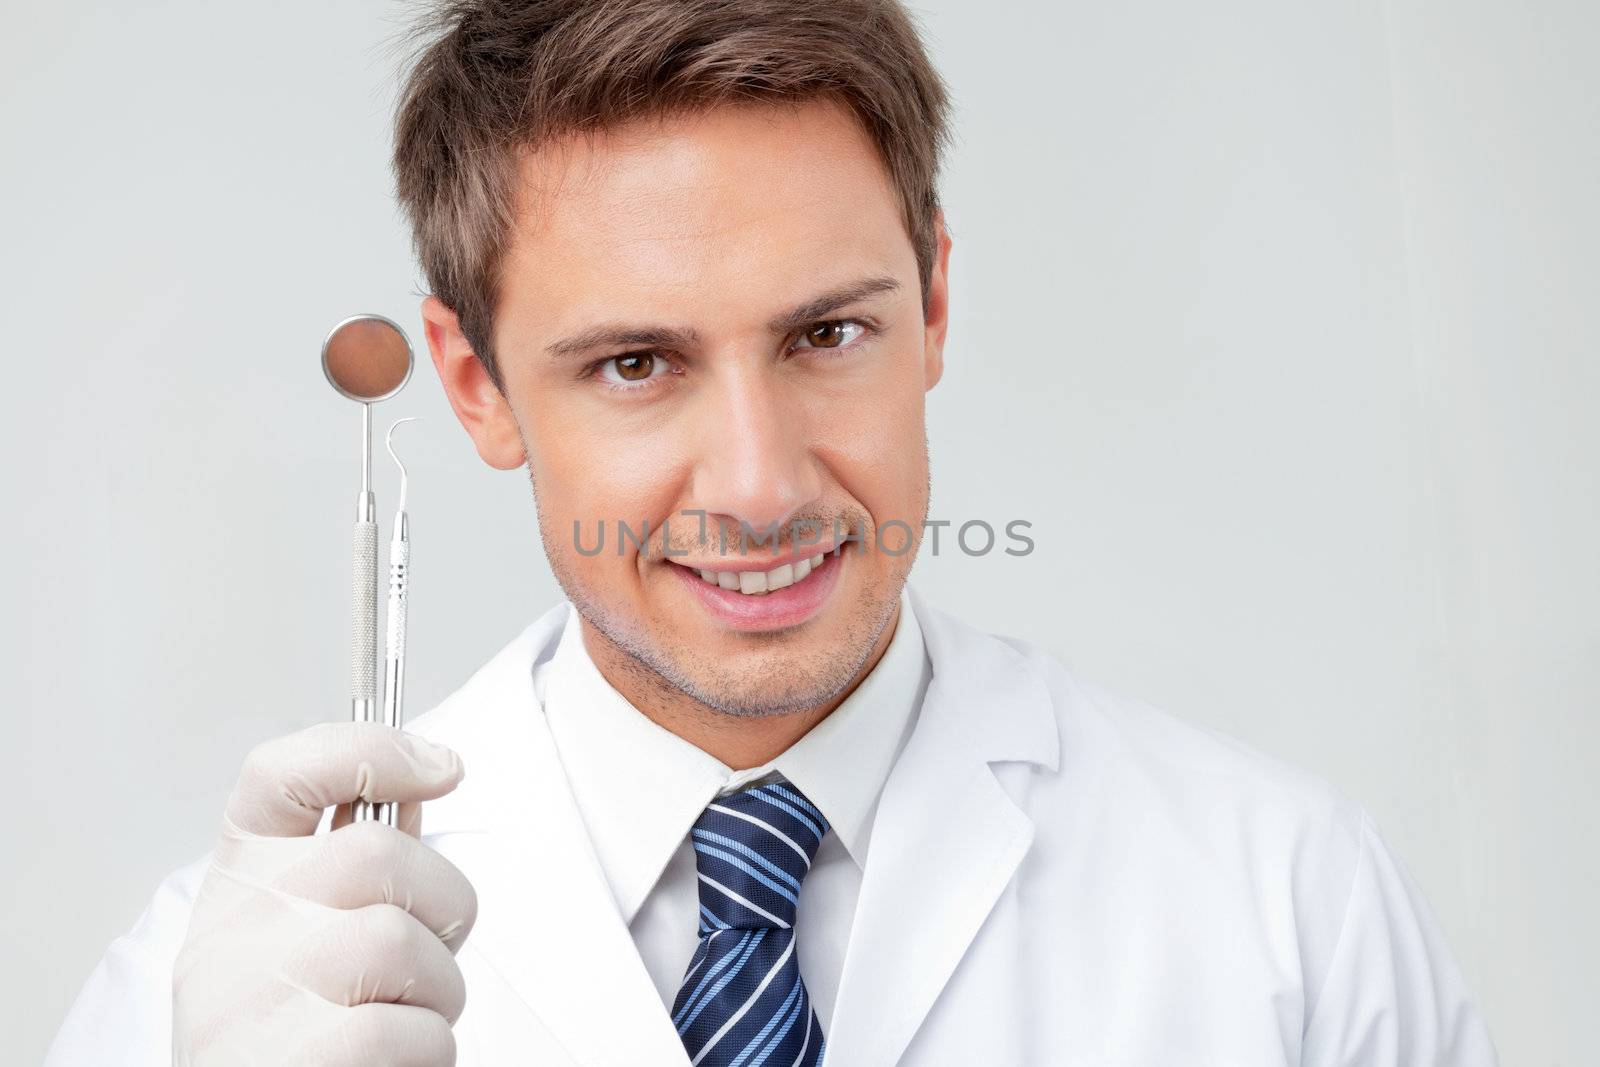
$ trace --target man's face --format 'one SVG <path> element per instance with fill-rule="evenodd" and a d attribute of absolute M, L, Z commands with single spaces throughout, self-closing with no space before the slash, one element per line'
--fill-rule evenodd
<path fill-rule="evenodd" d="M 798 107 L 732 106 L 630 125 L 527 155 L 516 232 L 503 271 L 494 331 L 504 397 L 477 370 L 447 308 L 425 305 L 430 344 L 453 404 L 487 462 L 501 468 L 529 465 L 544 547 L 564 591 L 598 633 L 673 688 L 727 714 L 780 714 L 832 701 L 855 678 L 890 621 L 915 554 L 929 499 L 923 398 L 942 370 L 948 240 L 943 231 L 925 316 L 914 254 L 887 174 L 870 139 L 846 109 L 820 100 Z"/>

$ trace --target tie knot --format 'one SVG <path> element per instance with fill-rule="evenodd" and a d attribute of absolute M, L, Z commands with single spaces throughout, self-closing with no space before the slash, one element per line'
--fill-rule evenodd
<path fill-rule="evenodd" d="M 829 826 L 822 814 L 793 784 L 782 778 L 717 798 L 700 815 L 691 832 L 698 870 L 701 935 L 724 928 L 792 928 L 801 884 Z"/>

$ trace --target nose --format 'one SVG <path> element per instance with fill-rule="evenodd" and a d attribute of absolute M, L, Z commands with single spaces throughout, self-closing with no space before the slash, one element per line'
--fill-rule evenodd
<path fill-rule="evenodd" d="M 768 367 L 737 363 L 705 383 L 702 391 L 698 457 L 690 483 L 692 502 L 687 506 L 705 511 L 709 530 L 719 522 L 729 527 L 729 537 L 737 536 L 741 522 L 763 537 L 776 528 L 780 543 L 790 539 L 789 523 L 820 499 L 822 481 L 810 448 L 810 432 L 802 399 L 787 395 L 790 386 Z M 738 541 L 728 541 L 729 552 L 740 546 Z"/>

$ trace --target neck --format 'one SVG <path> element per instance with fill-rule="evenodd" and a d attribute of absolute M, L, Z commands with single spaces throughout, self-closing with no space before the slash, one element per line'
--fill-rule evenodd
<path fill-rule="evenodd" d="M 580 619 L 585 648 L 603 677 L 642 715 L 737 771 L 756 767 L 776 758 L 835 710 L 876 666 L 892 639 L 898 622 L 899 607 L 876 641 L 864 664 L 843 690 L 825 702 L 795 712 L 773 715 L 732 715 L 709 706 L 681 690 L 591 626 L 587 619 Z"/>

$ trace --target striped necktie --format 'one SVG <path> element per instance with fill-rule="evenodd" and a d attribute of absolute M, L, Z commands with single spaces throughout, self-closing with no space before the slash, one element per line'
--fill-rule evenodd
<path fill-rule="evenodd" d="M 698 872 L 700 940 L 673 1004 L 673 1021 L 693 1064 L 710 1067 L 814 1067 L 821 1062 L 825 1041 L 803 982 L 795 952 L 794 924 L 800 885 L 829 826 L 821 812 L 781 775 L 777 780 L 717 798 L 701 813 L 691 832 Z"/>

